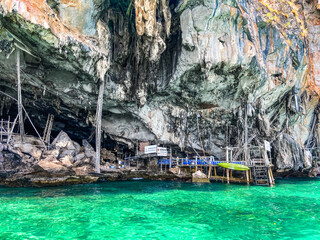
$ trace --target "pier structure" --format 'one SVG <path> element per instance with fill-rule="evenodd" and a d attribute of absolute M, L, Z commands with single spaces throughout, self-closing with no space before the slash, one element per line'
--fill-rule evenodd
<path fill-rule="evenodd" d="M 275 184 L 272 171 L 270 148 L 265 146 L 261 147 L 250 147 L 246 148 L 234 147 L 225 147 L 225 156 L 220 158 L 215 156 L 197 156 L 190 158 L 180 158 L 176 157 L 168 158 L 159 158 L 159 167 L 178 168 L 178 173 L 187 172 L 195 172 L 200 171 L 207 175 L 207 183 L 211 180 L 216 181 L 220 181 L 228 183 L 235 182 L 259 185 L 273 186 Z M 248 170 L 243 171 L 239 171 L 221 167 L 218 163 L 226 163 L 239 164 L 248 167 Z M 193 179 L 193 181 L 197 181 L 197 179 Z M 205 182 L 203 179 L 201 182 Z"/>

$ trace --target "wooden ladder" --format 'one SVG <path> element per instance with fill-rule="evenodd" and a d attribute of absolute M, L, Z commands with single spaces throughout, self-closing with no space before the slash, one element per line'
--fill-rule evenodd
<path fill-rule="evenodd" d="M 256 185 L 265 186 L 270 186 L 268 168 L 265 164 L 265 163 L 264 159 L 252 159 L 253 169 L 252 173 L 253 177 L 254 184 Z"/>
<path fill-rule="evenodd" d="M 54 115 L 50 114 L 48 114 L 48 116 L 44 132 L 43 136 L 44 142 L 50 144 L 50 138 L 53 125 L 54 119 Z"/>

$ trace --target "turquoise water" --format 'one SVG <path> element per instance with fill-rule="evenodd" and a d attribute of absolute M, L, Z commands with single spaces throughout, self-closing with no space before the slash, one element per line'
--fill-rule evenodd
<path fill-rule="evenodd" d="M 240 185 L 228 185 L 219 183 L 205 184 L 141 181 L 115 182 L 77 186 L 37 189 L 38 188 L 18 189 L 0 188 L 0 239 L 320 239 L 320 180 L 278 180 L 275 188 Z"/>

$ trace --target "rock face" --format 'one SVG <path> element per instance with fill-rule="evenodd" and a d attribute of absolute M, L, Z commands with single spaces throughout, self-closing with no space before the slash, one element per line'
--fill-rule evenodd
<path fill-rule="evenodd" d="M 90 135 L 91 127 L 95 125 L 95 113 L 99 84 L 102 79 L 107 83 L 104 96 L 102 130 L 115 141 L 124 143 L 131 147 L 138 141 L 150 141 L 179 146 L 183 149 L 202 149 L 211 154 L 223 154 L 222 148 L 228 145 L 240 146 L 244 144 L 245 115 L 248 117 L 249 145 L 261 145 L 265 139 L 272 143 L 274 162 L 279 170 L 299 170 L 311 167 L 302 149 L 317 147 L 319 143 L 318 108 L 320 89 L 320 12 L 316 8 L 317 1 L 287 1 L 189 0 L 129 0 L 112 1 L 93 0 L 87 1 L 58 0 L 39 1 L 21 0 L 0 1 L 0 90 L 12 96 L 16 96 L 15 83 L 15 51 L 18 47 L 23 50 L 21 61 L 23 84 L 23 101 L 38 127 L 44 128 L 47 112 L 55 114 L 54 132 L 64 129 L 70 135 L 82 139 Z M 58 158 L 71 155 L 73 159 L 65 159 L 63 167 L 81 162 L 79 146 L 63 146 L 67 152 L 59 152 Z M 1 115 L 14 115 L 16 110 L 11 99 L 1 98 Z M 39 159 L 38 154 L 30 149 L 19 149 L 20 152 L 29 152 L 33 159 Z M 88 162 L 92 156 L 90 148 L 84 152 Z"/>
<path fill-rule="evenodd" d="M 11 146 L 6 150 L 2 148 L 0 159 L 0 170 L 6 174 L 6 177 L 2 182 L 0 178 L 0 184 L 11 186 L 38 186 L 57 185 L 94 182 L 98 180 L 98 177 L 92 175 L 94 172 L 93 164 L 94 160 L 94 156 L 86 156 L 84 150 L 81 151 L 79 144 L 71 140 L 65 132 L 61 131 L 53 142 L 49 150 L 45 149 L 43 145 L 34 145 L 36 138 L 32 137 L 24 137 L 24 143 L 16 142 L 12 148 Z"/>

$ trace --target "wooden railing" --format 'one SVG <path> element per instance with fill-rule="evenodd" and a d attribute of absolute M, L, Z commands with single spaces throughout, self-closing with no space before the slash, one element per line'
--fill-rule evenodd
<path fill-rule="evenodd" d="M 7 141 L 9 136 L 10 136 L 10 133 L 12 133 L 12 129 L 14 126 L 14 122 L 10 122 L 10 120 L 5 120 L 1 119 L 0 122 L 0 140 L 1 142 L 6 141 Z"/>
<path fill-rule="evenodd" d="M 208 156 L 206 157 L 202 156 L 198 156 L 190 158 L 165 158 L 159 159 L 159 164 L 166 165 L 182 167 L 185 166 L 215 166 L 219 163 L 235 163 L 244 165 L 248 166 L 252 166 L 256 165 L 258 159 L 260 163 L 259 165 L 270 166 L 270 162 L 267 151 L 266 152 L 265 147 L 248 147 L 247 149 L 239 147 L 227 147 L 225 156 L 222 158 L 217 158 L 214 156 Z"/>

